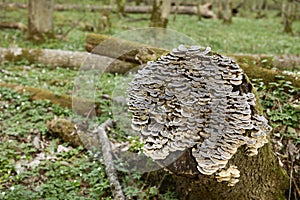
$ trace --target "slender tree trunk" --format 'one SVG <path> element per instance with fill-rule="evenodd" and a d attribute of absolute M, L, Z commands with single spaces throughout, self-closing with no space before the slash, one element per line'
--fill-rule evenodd
<path fill-rule="evenodd" d="M 262 0 L 261 2 L 261 0 L 257 2 L 256 17 L 257 18 L 259 19 L 260 18 L 266 17 L 268 6 L 268 0 Z"/>
<path fill-rule="evenodd" d="M 119 17 L 122 18 L 126 16 L 125 9 L 126 0 L 116 0 L 117 6 L 117 7 L 116 11 Z"/>
<path fill-rule="evenodd" d="M 218 11 L 219 9 L 218 15 L 220 19 L 223 19 L 223 22 L 226 24 L 231 24 L 232 22 L 232 1 L 230 0 L 220 0 L 219 5 Z"/>
<path fill-rule="evenodd" d="M 168 23 L 168 18 L 170 13 L 171 7 L 171 0 L 154 0 L 153 3 L 153 8 L 152 13 L 150 26 L 153 27 L 157 27 L 166 28 Z"/>
<path fill-rule="evenodd" d="M 39 41 L 45 40 L 43 39 L 48 38 L 54 37 L 53 28 L 53 0 L 29 0 L 28 9 L 29 7 L 28 28 L 28 38 L 31 39 Z"/>
<path fill-rule="evenodd" d="M 293 34 L 293 30 L 292 26 L 294 19 L 296 15 L 296 4 L 295 0 L 283 0 L 282 3 L 282 14 L 284 26 L 284 32 Z"/>

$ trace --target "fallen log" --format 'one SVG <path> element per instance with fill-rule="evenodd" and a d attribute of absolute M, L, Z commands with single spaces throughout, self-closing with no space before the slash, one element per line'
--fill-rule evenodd
<path fill-rule="evenodd" d="M 105 35 L 97 34 L 88 34 L 86 38 L 86 43 L 85 47 L 87 51 L 98 55 L 102 55 L 113 58 L 121 60 L 128 62 L 139 64 L 149 62 L 147 61 L 155 60 L 164 54 L 166 54 L 169 52 L 167 50 L 153 47 L 138 43 L 109 36 Z"/>
<path fill-rule="evenodd" d="M 101 113 L 100 107 L 97 102 L 93 100 L 76 97 L 62 94 L 63 95 L 58 95 L 50 91 L 38 88 L 14 84 L 6 83 L 1 83 L 0 81 L 0 87 L 7 88 L 9 88 L 13 90 L 22 94 L 26 93 L 30 95 L 31 100 L 48 100 L 52 103 L 60 106 L 64 108 L 68 108 L 72 110 L 73 106 L 77 106 L 75 111 L 77 114 L 87 116 L 91 109 L 92 108 L 96 109 L 95 110 L 92 114 L 99 116 Z M 73 105 L 73 102 L 77 103 L 75 104 L 77 105 Z"/>
<path fill-rule="evenodd" d="M 0 48 L 0 62 L 13 62 L 20 61 L 24 59 L 31 63 L 41 63 L 41 64 L 53 67 L 63 67 L 65 68 L 87 70 L 92 68 L 104 72 L 124 74 L 137 66 L 137 64 L 145 63 L 151 60 L 155 60 L 161 56 L 168 53 L 168 51 L 164 49 L 156 48 L 145 45 L 116 38 L 104 35 L 94 34 L 89 34 L 86 39 L 86 47 L 87 51 L 92 51 L 91 53 L 83 52 L 76 52 L 60 50 L 42 49 Z M 280 75 L 285 76 L 285 80 L 291 81 L 293 86 L 300 87 L 300 79 L 294 76 L 283 74 L 282 70 L 273 70 L 264 68 L 266 65 L 283 69 L 283 68 L 297 69 L 300 63 L 300 55 L 251 55 L 231 54 L 227 56 L 234 57 L 251 79 L 262 79 L 265 84 L 276 81 L 276 75 Z M 100 47 L 95 47 L 102 42 L 107 41 L 111 48 L 102 48 L 107 45 L 100 45 Z M 119 59 L 115 59 L 121 53 L 117 51 L 121 49 L 124 51 Z"/>
<path fill-rule="evenodd" d="M 20 61 L 24 59 L 28 61 L 30 64 L 35 63 L 40 63 L 44 65 L 51 66 L 52 68 L 57 67 L 61 67 L 73 69 L 97 69 L 104 72 L 116 73 L 123 73 L 134 67 L 132 63 L 126 63 L 122 61 L 113 59 L 105 56 L 101 56 L 84 52 L 77 52 L 60 50 L 44 49 L 37 49 L 15 48 L 0 48 L 0 63 L 8 61 L 13 62 Z M 109 66 L 109 68 L 105 67 Z"/>
<path fill-rule="evenodd" d="M 1 22 L 0 25 L 0 29 L 18 29 L 24 32 L 25 31 L 27 30 L 27 26 L 22 23 L 18 22 Z"/>
<path fill-rule="evenodd" d="M 114 58 L 117 58 L 128 62 L 141 63 L 146 63 L 151 60 L 155 60 L 169 52 L 168 50 L 149 46 L 147 45 L 125 40 L 105 35 L 97 34 L 88 34 L 86 38 L 86 50 L 94 54 L 103 55 Z M 247 75 L 252 79 L 262 79 L 265 84 L 276 81 L 276 75 L 280 75 L 284 76 L 286 80 L 291 82 L 293 86 L 300 87 L 300 79 L 294 76 L 285 74 L 279 70 L 274 70 L 268 69 L 261 67 L 257 63 L 258 59 L 263 64 L 267 58 L 270 62 L 273 67 L 280 66 L 284 63 L 290 63 L 295 66 L 298 66 L 297 63 L 300 62 L 300 56 L 298 55 L 291 56 L 285 55 L 280 55 L 276 56 L 270 55 L 251 55 L 230 54 L 229 57 L 237 58 L 237 62 Z M 282 59 L 288 59 L 283 62 Z"/>
<path fill-rule="evenodd" d="M 60 139 L 65 142 L 69 143 L 72 147 L 84 146 L 83 142 L 81 140 L 80 136 L 76 127 L 75 124 L 68 120 L 63 118 L 55 118 L 50 121 L 47 121 L 46 125 L 49 133 L 53 136 Z"/>
<path fill-rule="evenodd" d="M 277 54 L 271 55 L 273 54 L 228 54 L 227 56 L 234 57 L 237 61 L 241 62 L 245 62 L 251 64 L 255 64 L 261 67 L 266 68 L 276 68 L 282 70 L 290 69 L 291 70 L 300 69 L 300 55 L 298 54 L 283 54 L 281 55 Z"/>
<path fill-rule="evenodd" d="M 208 4 L 201 5 L 199 6 L 200 10 L 200 14 L 196 5 L 192 6 L 187 6 L 183 5 L 177 6 L 179 7 L 173 6 L 171 8 L 171 13 L 183 14 L 192 15 L 196 15 L 201 14 L 203 17 L 216 19 L 216 15 L 214 13 L 212 9 L 212 4 L 210 3 L 206 3 Z M 73 10 L 82 11 L 96 12 L 107 11 L 114 11 L 114 8 L 111 6 L 89 5 L 83 4 L 85 5 L 77 4 L 58 4 L 54 5 L 54 10 L 59 11 L 75 11 Z M 125 6 L 124 11 L 126 13 L 151 13 L 152 11 L 152 6 Z M 14 9 L 25 9 L 27 8 L 27 4 L 17 3 L 0 3 L 0 8 L 5 9 L 3 8 Z"/>

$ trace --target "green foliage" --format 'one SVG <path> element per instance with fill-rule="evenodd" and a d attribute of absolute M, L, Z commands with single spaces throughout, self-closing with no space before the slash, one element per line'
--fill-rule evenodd
<path fill-rule="evenodd" d="M 54 115 L 61 116 L 70 116 L 71 112 L 70 110 L 62 108 L 56 105 L 52 105 L 49 101 L 45 100 L 41 100 L 31 101 L 28 95 L 21 95 L 21 94 L 6 88 L 0 88 L 1 96 L 0 106 L 4 106 L 5 112 L 0 112 L 0 121 L 3 121 L 2 130 L 0 133 L 0 135 L 23 136 L 27 135 L 31 133 L 39 133 L 44 134 L 47 130 L 45 122 L 52 119 Z"/>
<path fill-rule="evenodd" d="M 28 62 L 25 60 L 14 63 L 7 63 L 1 66 L 0 67 L 0 81 L 4 82 L 9 83 L 24 85 L 46 89 L 57 93 L 72 94 L 73 86 L 73 81 L 77 74 L 77 72 L 73 70 L 61 68 L 56 68 L 52 69 L 46 66 L 39 64 L 28 65 Z"/>
<path fill-rule="evenodd" d="M 262 81 L 257 79 L 252 81 L 254 85 L 258 91 L 261 101 L 261 103 L 268 117 L 273 128 L 273 132 L 275 136 L 280 137 L 286 137 L 292 139 L 294 139 L 295 143 L 300 143 L 300 139 L 296 133 L 300 131 L 300 127 L 299 123 L 300 119 L 300 108 L 299 95 L 300 89 L 293 87 L 289 81 L 285 81 L 283 76 L 277 76 L 277 82 L 271 82 L 268 86 L 264 85 Z"/>

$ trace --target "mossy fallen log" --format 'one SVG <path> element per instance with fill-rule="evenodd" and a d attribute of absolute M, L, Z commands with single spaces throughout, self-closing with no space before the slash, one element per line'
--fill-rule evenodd
<path fill-rule="evenodd" d="M 18 22 L 1 22 L 0 25 L 0 29 L 18 29 L 24 32 L 27 30 L 27 26 L 25 24 Z"/>
<path fill-rule="evenodd" d="M 101 112 L 98 105 L 93 100 L 80 98 L 72 96 L 61 94 L 63 95 L 58 95 L 50 91 L 38 88 L 35 88 L 21 85 L 6 83 L 0 83 L 0 87 L 8 88 L 12 89 L 17 92 L 24 94 L 25 93 L 29 94 L 31 99 L 34 100 L 48 100 L 52 103 L 60 106 L 66 108 L 72 109 L 74 100 L 76 103 L 76 113 L 78 114 L 87 116 L 90 111 L 90 107 L 95 107 L 95 112 L 92 113 L 100 116 Z"/>
<path fill-rule="evenodd" d="M 257 66 L 270 69 L 274 67 L 275 68 L 282 70 L 287 69 L 296 69 L 300 70 L 300 55 L 298 54 L 281 54 L 283 55 L 276 54 L 272 55 L 264 54 L 228 54 L 227 56 L 233 57 L 236 60 L 240 63 L 247 63 L 250 65 L 257 65 Z"/>
<path fill-rule="evenodd" d="M 141 63 L 145 63 L 152 60 L 156 60 L 158 58 L 162 55 L 168 53 L 168 50 L 163 49 L 154 47 L 147 45 L 118 38 L 100 34 L 94 34 L 92 33 L 87 35 L 86 39 L 86 43 L 85 47 L 87 51 L 98 55 L 102 55 L 121 60 L 128 62 L 139 64 Z"/>
<path fill-rule="evenodd" d="M 162 55 L 166 55 L 169 51 L 165 49 L 158 48 L 147 45 L 121 39 L 118 38 L 100 34 L 88 34 L 86 38 L 86 50 L 94 54 L 103 55 L 114 58 L 117 58 L 128 62 L 141 63 L 146 63 L 151 60 L 156 60 Z M 280 66 L 280 68 L 283 68 L 283 63 L 287 63 L 291 62 L 291 65 L 287 65 L 287 67 L 300 65 L 300 56 L 295 55 L 291 56 L 287 55 L 281 55 L 276 56 L 268 55 L 252 55 L 230 54 L 229 57 L 236 58 L 239 65 L 243 69 L 250 79 L 262 79 L 267 86 L 269 82 L 276 82 L 276 75 L 284 76 L 286 80 L 291 82 L 293 86 L 300 87 L 300 79 L 291 75 L 283 74 L 281 70 L 275 70 L 263 68 L 263 64 L 269 61 L 269 66 L 275 67 Z M 127 70 L 123 70 L 123 72 Z"/>
<path fill-rule="evenodd" d="M 30 64 L 35 63 L 40 63 L 47 66 L 50 66 L 51 68 L 60 67 L 72 69 L 81 69 L 86 70 L 91 68 L 113 73 L 117 72 L 122 73 L 123 71 L 127 71 L 133 67 L 133 63 L 128 63 L 118 60 L 113 59 L 105 56 L 101 56 L 85 52 L 69 51 L 62 50 L 44 49 L 37 49 L 15 48 L 0 48 L 0 62 L 15 62 L 25 60 L 27 60 Z M 106 67 L 109 66 L 109 68 Z"/>
<path fill-rule="evenodd" d="M 77 132 L 77 130 L 75 124 L 74 124 L 68 120 L 63 118 L 55 118 L 52 120 L 47 122 L 46 126 L 47 126 L 49 133 L 53 136 L 57 138 L 59 138 L 63 141 L 68 143 L 72 146 L 74 147 L 83 146 L 83 144 Z"/>

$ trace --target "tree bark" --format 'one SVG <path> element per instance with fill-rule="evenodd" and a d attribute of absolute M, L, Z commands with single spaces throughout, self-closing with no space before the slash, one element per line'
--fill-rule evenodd
<path fill-rule="evenodd" d="M 159 0 L 154 0 L 153 2 L 153 6 L 150 25 L 152 27 L 157 27 L 166 28 L 168 23 L 168 17 L 170 12 L 171 4 L 171 0 L 163 0 L 165 1 Z"/>
<path fill-rule="evenodd" d="M 282 13 L 284 28 L 284 32 L 292 34 L 293 32 L 293 27 L 292 29 L 293 22 L 295 18 L 296 14 L 296 2 L 293 0 L 282 0 Z"/>
<path fill-rule="evenodd" d="M 28 22 L 28 35 L 27 33 L 28 38 L 34 40 L 38 41 L 42 41 L 46 39 L 47 38 L 52 38 L 54 37 L 53 28 L 53 7 L 54 3 L 53 0 L 29 0 L 28 9 L 29 9 Z"/>
<path fill-rule="evenodd" d="M 126 0 L 116 0 L 117 6 L 116 13 L 118 14 L 119 18 L 121 18 L 125 17 L 126 14 L 125 9 Z"/>
<path fill-rule="evenodd" d="M 219 5 L 219 10 L 218 14 L 219 18 L 223 19 L 223 23 L 227 24 L 231 24 L 232 22 L 232 1 L 230 0 L 220 0 Z"/>
<path fill-rule="evenodd" d="M 196 165 L 191 157 L 191 152 L 187 151 L 183 156 L 166 168 L 170 171 L 174 172 L 170 175 L 166 172 L 161 171 L 157 172 L 154 172 L 150 175 L 152 180 L 150 181 L 152 184 L 161 179 L 160 177 L 168 174 L 168 179 L 162 183 L 162 189 L 166 191 L 171 190 L 175 190 L 179 199 L 184 200 L 218 200 L 224 199 L 228 200 L 237 199 L 255 199 L 259 200 L 262 199 L 266 200 L 285 199 L 283 194 L 287 191 L 289 184 L 287 174 L 279 165 L 271 149 L 269 144 L 261 148 L 257 156 L 249 157 L 245 156 L 244 153 L 245 149 L 239 149 L 238 153 L 230 160 L 230 164 L 238 166 L 241 174 L 239 181 L 235 186 L 230 187 L 225 183 L 218 183 L 213 176 L 202 175 L 197 172 Z M 186 172 L 181 171 L 181 173 L 173 173 L 177 170 L 185 169 L 187 168 L 186 164 L 188 164 L 188 168 L 191 170 L 188 175 Z"/>
<path fill-rule="evenodd" d="M 40 63 L 48 66 L 55 67 L 61 67 L 73 69 L 77 69 L 86 70 L 93 66 L 94 68 L 104 72 L 117 73 L 124 73 L 128 71 L 134 67 L 134 64 L 125 62 L 104 56 L 97 55 L 84 52 L 77 52 L 60 50 L 44 49 L 33 49 L 11 48 L 8 49 L 4 48 L 0 48 L 0 62 L 4 62 L 6 61 L 13 62 L 20 61 L 26 59 L 30 63 Z"/>
<path fill-rule="evenodd" d="M 136 63 L 137 64 L 146 63 L 149 61 L 158 59 L 162 55 L 166 54 L 170 51 L 163 49 L 157 48 L 133 42 L 120 39 L 104 35 L 96 34 L 88 34 L 86 38 L 86 50 L 91 52 L 95 54 L 104 55 L 109 57 L 116 58 L 120 55 L 123 55 L 119 59 L 124 61 Z M 282 62 L 282 56 L 250 55 L 242 55 L 237 54 L 228 56 L 232 57 L 236 57 L 240 66 L 249 77 L 255 79 L 262 79 L 267 86 L 269 82 L 276 82 L 276 75 L 284 75 L 286 81 L 291 81 L 295 87 L 300 87 L 300 80 L 290 75 L 285 75 L 280 71 L 276 71 L 256 66 L 258 65 L 253 61 L 261 61 L 261 63 L 265 63 L 265 61 L 268 61 L 268 65 L 276 67 L 276 65 L 282 64 L 287 62 Z M 295 63 L 294 67 L 298 67 L 299 59 L 299 55 L 296 55 L 293 60 Z M 105 42 L 107 45 L 98 45 Z M 108 48 L 107 49 L 108 44 L 111 48 Z M 120 52 L 117 50 L 123 50 Z"/>

